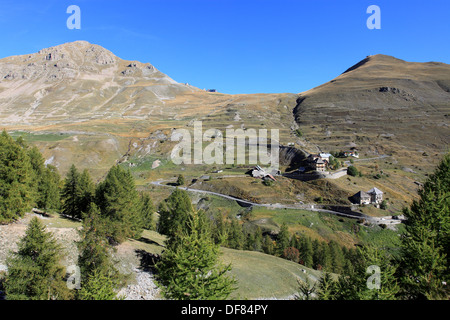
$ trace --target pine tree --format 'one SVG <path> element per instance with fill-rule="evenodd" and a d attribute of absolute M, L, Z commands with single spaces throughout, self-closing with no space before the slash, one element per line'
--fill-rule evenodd
<path fill-rule="evenodd" d="M 276 247 L 276 251 L 278 256 L 283 256 L 284 251 L 288 246 L 289 248 L 290 240 L 290 236 L 287 225 L 286 223 L 283 223 L 277 236 Z"/>
<path fill-rule="evenodd" d="M 167 236 L 171 236 L 180 229 L 182 230 L 186 228 L 188 222 L 190 217 L 193 213 L 193 208 L 188 193 L 184 190 L 179 189 L 177 188 L 165 201 L 160 204 L 159 208 L 160 214 L 158 228 L 158 232 Z"/>
<path fill-rule="evenodd" d="M 318 282 L 317 289 L 317 299 L 320 300 L 335 300 L 336 285 L 336 281 L 334 280 L 329 272 L 325 271 L 320 278 Z"/>
<path fill-rule="evenodd" d="M 149 195 L 145 193 L 141 193 L 140 196 L 141 206 L 141 211 L 142 225 L 144 229 L 150 230 L 154 230 L 155 228 L 155 223 L 153 220 L 154 213 L 155 209 L 152 201 Z"/>
<path fill-rule="evenodd" d="M 302 264 L 307 267 L 312 268 L 314 263 L 313 257 L 313 253 L 314 253 L 311 239 L 309 237 L 305 237 L 304 239 L 303 237 L 300 253 L 300 258 L 303 263 Z"/>
<path fill-rule="evenodd" d="M 185 179 L 183 175 L 181 174 L 180 174 L 177 179 L 177 182 L 176 182 L 178 186 L 181 186 L 185 185 Z"/>
<path fill-rule="evenodd" d="M 263 252 L 267 254 L 272 255 L 274 254 L 274 245 L 273 241 L 269 235 L 267 233 L 264 238 L 262 246 Z"/>
<path fill-rule="evenodd" d="M 322 270 L 331 271 L 333 267 L 333 263 L 332 258 L 330 251 L 329 245 L 327 242 L 323 241 L 320 246 L 321 256 L 321 262 Z"/>
<path fill-rule="evenodd" d="M 329 242 L 329 246 L 332 263 L 332 269 L 331 267 L 332 272 L 339 274 L 343 271 L 343 268 L 345 264 L 345 259 L 344 254 L 341 248 L 338 243 L 332 240 Z"/>
<path fill-rule="evenodd" d="M 225 220 L 221 212 L 216 212 L 213 216 L 211 228 L 212 236 L 214 240 L 215 243 L 221 245 L 227 245 L 226 241 L 227 241 L 229 229 L 228 226 L 229 225 Z"/>
<path fill-rule="evenodd" d="M 46 210 L 51 209 L 59 209 L 61 204 L 60 195 L 61 191 L 60 186 L 61 179 L 56 167 L 49 165 L 43 169 L 38 185 L 37 190 L 37 195 L 36 204 L 38 208 Z"/>
<path fill-rule="evenodd" d="M 230 225 L 229 234 L 228 232 L 227 246 L 230 248 L 238 250 L 243 250 L 244 246 L 245 235 L 244 235 L 242 227 L 239 222 L 236 218 L 233 218 Z"/>
<path fill-rule="evenodd" d="M 357 263 L 354 264 L 354 268 L 348 270 L 340 276 L 333 290 L 330 294 L 334 296 L 336 300 L 396 300 L 400 289 L 395 273 L 397 267 L 390 256 L 383 250 L 367 246 L 359 249 Z M 368 273 L 372 266 L 375 273 Z M 375 274 L 378 269 L 379 273 Z"/>
<path fill-rule="evenodd" d="M 25 235 L 18 244 L 18 251 L 14 253 L 7 260 L 8 273 L 5 286 L 7 298 L 11 300 L 43 300 L 70 299 L 72 296 L 66 285 L 64 280 L 65 274 L 65 268 L 59 263 L 62 257 L 61 246 L 57 243 L 52 234 L 46 231 L 44 226 L 37 217 L 33 217 L 30 222 Z"/>
<path fill-rule="evenodd" d="M 125 170 L 121 167 L 117 165 L 110 169 L 104 181 L 98 184 L 96 191 L 96 202 L 101 212 L 102 217 L 108 220 L 108 237 L 113 242 L 120 243 L 124 241 L 129 237 L 137 239 L 141 236 L 143 230 L 142 209 L 142 204 L 138 193 L 135 186 L 134 179 L 129 170 Z"/>
<path fill-rule="evenodd" d="M 100 218 L 100 213 L 96 205 L 92 203 L 88 213 L 83 216 L 83 227 L 79 233 L 81 239 L 77 244 L 79 253 L 78 260 L 78 264 L 81 274 L 81 289 L 78 293 L 78 298 L 84 300 L 112 300 L 116 295 L 113 290 L 117 288 L 119 281 L 119 274 L 112 263 L 110 254 L 111 248 L 106 237 L 107 231 L 104 219 Z"/>
<path fill-rule="evenodd" d="M 167 242 L 166 248 L 162 255 L 162 259 L 157 265 L 157 281 L 161 285 L 164 296 L 169 299 L 184 300 L 214 300 L 225 299 L 234 291 L 235 280 L 229 277 L 228 273 L 231 269 L 231 265 L 223 266 L 218 263 L 218 258 L 220 249 L 219 245 L 215 244 L 208 229 L 203 227 L 198 213 L 190 215 L 187 228 L 180 232 L 175 233 Z"/>
<path fill-rule="evenodd" d="M 48 181 L 44 181 L 45 164 L 44 166 L 45 161 L 42 155 L 39 150 L 36 146 L 29 148 L 25 145 L 25 149 L 27 152 L 31 166 L 31 177 L 30 190 L 32 195 L 33 201 L 33 205 L 36 204 L 39 206 L 39 203 L 42 203 L 42 198 L 40 198 L 40 192 L 39 188 L 40 184 L 47 182 Z"/>
<path fill-rule="evenodd" d="M 23 145 L 16 142 L 4 131 L 0 135 L 0 223 L 8 223 L 23 216 L 25 212 L 31 208 L 34 201 L 34 194 L 31 187 L 32 183 L 32 170 L 29 157 Z"/>
<path fill-rule="evenodd" d="M 90 205 L 94 202 L 95 198 L 95 185 L 87 169 L 84 169 L 80 177 L 79 181 L 80 195 L 78 201 L 78 206 L 81 213 L 86 213 L 90 210 Z"/>
<path fill-rule="evenodd" d="M 92 204 L 88 213 L 83 216 L 83 227 L 79 232 L 81 240 L 77 244 L 79 253 L 78 260 L 78 264 L 82 277 L 82 283 L 85 281 L 87 276 L 91 274 L 96 270 L 100 271 L 106 274 L 115 273 L 116 271 L 111 261 L 110 252 L 111 248 L 107 240 L 107 221 L 101 218 L 99 210 L 95 204 Z"/>
<path fill-rule="evenodd" d="M 62 213 L 75 219 L 81 219 L 82 215 L 82 212 L 80 207 L 80 203 L 79 199 L 81 198 L 82 191 L 80 187 L 80 175 L 77 168 L 72 164 L 68 172 L 64 181 L 64 185 L 62 191 L 61 196 L 63 204 L 62 205 Z"/>
<path fill-rule="evenodd" d="M 115 280 L 98 270 L 94 270 L 93 273 L 89 274 L 81 289 L 78 293 L 78 300 L 99 300 L 103 301 L 110 300 L 117 300 L 117 294 L 115 290 L 117 285 Z"/>
<path fill-rule="evenodd" d="M 414 200 L 410 208 L 403 210 L 407 218 L 406 227 L 406 233 L 402 241 L 402 259 L 400 265 L 399 272 L 402 282 L 403 296 L 412 299 L 447 299 L 450 295 L 450 288 L 444 284 L 450 282 L 450 268 L 449 264 L 450 252 L 450 154 L 447 154 L 438 166 L 433 174 L 429 176 L 423 187 L 419 192 L 420 200 Z"/>

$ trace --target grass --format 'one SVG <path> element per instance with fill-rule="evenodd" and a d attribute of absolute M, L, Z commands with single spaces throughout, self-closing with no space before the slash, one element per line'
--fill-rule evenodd
<path fill-rule="evenodd" d="M 343 246 L 352 247 L 356 244 L 370 244 L 395 250 L 400 245 L 399 238 L 399 234 L 403 232 L 404 226 L 400 225 L 396 231 L 376 226 L 369 226 L 361 225 L 357 220 L 348 218 L 340 217 L 331 214 L 308 211 L 304 210 L 282 209 L 274 209 L 255 207 L 252 211 L 250 220 L 248 224 L 258 225 L 263 231 L 270 232 L 270 231 L 277 232 L 282 224 L 286 223 L 290 232 L 322 241 L 329 241 L 333 240 Z"/>
<path fill-rule="evenodd" d="M 286 299 L 298 293 L 298 287 L 297 278 L 306 281 L 306 277 L 310 277 L 314 280 L 320 278 L 321 272 L 307 268 L 297 263 L 258 252 L 250 251 L 242 251 L 225 248 L 223 248 L 222 262 L 226 264 L 231 263 L 232 267 L 231 274 L 238 282 L 238 290 L 233 293 L 231 299 L 250 299 L 271 298 Z"/>
<path fill-rule="evenodd" d="M 27 142 L 54 142 L 63 140 L 71 136 L 70 134 L 60 133 L 36 133 L 20 131 L 16 131 L 9 133 L 14 139 L 21 137 Z"/>

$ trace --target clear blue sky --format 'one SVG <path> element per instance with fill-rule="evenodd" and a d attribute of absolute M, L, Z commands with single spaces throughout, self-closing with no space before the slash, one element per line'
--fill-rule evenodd
<path fill-rule="evenodd" d="M 45 0 L 0 0 L 0 58 L 14 55 L 32 53 L 44 48 L 77 40 L 85 40 L 105 47 L 122 59 L 149 62 L 178 82 L 187 82 L 200 88 L 214 88 L 223 93 L 275 93 L 288 92 L 297 93 L 308 90 L 332 79 L 368 55 L 382 53 L 406 60 L 419 62 L 436 61 L 450 63 L 450 0 L 370 0 L 140 0 Z M 65 12 L 69 5 L 78 5 L 81 10 L 81 30 L 69 30 L 65 24 L 70 15 Z M 381 30 L 369 30 L 365 24 L 370 15 L 365 12 L 370 5 L 378 5 L 381 9 Z"/>

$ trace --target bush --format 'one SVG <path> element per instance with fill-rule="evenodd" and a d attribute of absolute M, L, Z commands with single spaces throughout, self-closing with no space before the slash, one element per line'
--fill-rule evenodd
<path fill-rule="evenodd" d="M 298 130 L 295 130 L 295 133 L 297 137 L 302 137 L 303 135 L 303 134 L 300 129 L 296 129 Z"/>
<path fill-rule="evenodd" d="M 357 169 L 357 168 L 353 166 L 349 166 L 347 170 L 347 174 L 351 176 L 355 176 L 354 177 L 359 175 L 360 173 Z"/>

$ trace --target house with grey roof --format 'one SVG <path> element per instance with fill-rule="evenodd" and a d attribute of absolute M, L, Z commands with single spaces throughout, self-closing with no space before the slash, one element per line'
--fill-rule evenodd
<path fill-rule="evenodd" d="M 354 203 L 359 204 L 380 204 L 383 200 L 383 192 L 377 188 L 375 187 L 371 189 L 368 192 L 360 191 L 351 197 L 352 198 Z"/>

